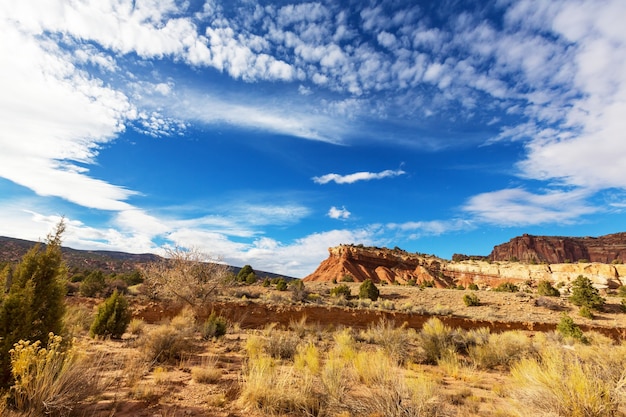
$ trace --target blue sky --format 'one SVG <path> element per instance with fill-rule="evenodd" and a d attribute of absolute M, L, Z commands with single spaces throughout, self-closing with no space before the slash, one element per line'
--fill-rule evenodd
<path fill-rule="evenodd" d="M 488 255 L 493 246 L 521 234 L 596 236 L 626 230 L 626 24 L 626 2 L 621 0 L 417 1 L 296 1 L 56 0 L 9 0 L 0 4 L 0 235 L 40 240 L 63 215 L 69 225 L 64 244 L 77 248 L 159 253 L 174 245 L 197 248 L 226 263 L 301 277 L 311 273 L 328 254 L 327 247 L 348 243 L 393 247 L 450 258 L 453 253 Z"/>

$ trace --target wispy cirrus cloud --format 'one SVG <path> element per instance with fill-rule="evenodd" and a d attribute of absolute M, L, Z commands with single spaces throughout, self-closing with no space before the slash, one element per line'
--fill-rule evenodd
<path fill-rule="evenodd" d="M 549 190 L 539 193 L 533 193 L 521 188 L 512 188 L 479 194 L 470 198 L 463 208 L 467 212 L 473 215 L 476 220 L 484 223 L 505 226 L 520 226 L 539 225 L 548 223 L 557 224 L 569 224 L 578 220 L 583 216 L 591 214 L 600 210 L 586 201 L 590 192 L 579 189 L 571 191 Z"/>
<path fill-rule="evenodd" d="M 332 182 L 339 184 L 351 184 L 360 181 L 365 181 L 376 180 L 404 175 L 406 172 L 400 169 L 398 170 L 385 170 L 377 173 L 369 172 L 358 172 L 346 175 L 331 173 L 320 176 L 312 177 L 313 181 L 318 184 L 326 184 Z"/>

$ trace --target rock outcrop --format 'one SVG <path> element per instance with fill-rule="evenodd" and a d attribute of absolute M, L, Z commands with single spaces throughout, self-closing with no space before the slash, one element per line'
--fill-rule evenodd
<path fill-rule="evenodd" d="M 349 280 L 360 282 L 370 279 L 375 283 L 383 282 L 406 284 L 413 280 L 416 284 L 429 282 L 438 287 L 447 287 L 453 284 L 452 279 L 445 277 L 441 270 L 443 260 L 433 256 L 412 254 L 398 249 L 375 248 L 349 245 L 342 245 L 329 249 L 329 257 L 319 265 L 316 271 L 304 278 L 304 281 L 316 282 L 323 281 L 339 281 Z"/>
<path fill-rule="evenodd" d="M 593 262 L 528 264 L 519 262 L 473 260 L 449 261 L 428 255 L 414 254 L 396 249 L 375 248 L 349 245 L 342 245 L 329 249 L 329 257 L 320 264 L 316 271 L 303 279 L 308 282 L 353 280 L 359 282 L 369 279 L 376 283 L 382 282 L 404 284 L 413 281 L 417 284 L 430 283 L 437 287 L 449 287 L 459 285 L 467 286 L 472 283 L 485 287 L 495 287 L 503 282 L 524 283 L 536 283 L 543 280 L 550 281 L 554 284 L 562 283 L 566 285 L 580 275 L 586 276 L 599 288 L 615 288 L 626 283 L 626 265 Z"/>
<path fill-rule="evenodd" d="M 534 236 L 526 234 L 515 238 L 506 243 L 495 246 L 488 258 L 492 261 L 503 261 L 516 260 L 529 263 L 564 263 L 582 261 L 604 263 L 621 262 L 626 260 L 626 233 L 617 233 L 598 237 L 566 237 L 544 236 Z"/>

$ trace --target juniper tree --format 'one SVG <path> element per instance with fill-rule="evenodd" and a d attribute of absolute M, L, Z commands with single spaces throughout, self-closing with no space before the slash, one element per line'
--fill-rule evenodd
<path fill-rule="evenodd" d="M 9 351 L 19 340 L 39 341 L 43 344 L 47 344 L 50 333 L 61 334 L 63 325 L 62 320 L 65 308 L 64 304 L 66 269 L 62 260 L 61 247 L 61 237 L 65 230 L 65 224 L 62 219 L 57 225 L 55 231 L 47 236 L 45 245 L 37 244 L 27 252 L 12 273 L 8 290 L 0 299 L 0 387 L 7 387 L 11 381 Z"/>

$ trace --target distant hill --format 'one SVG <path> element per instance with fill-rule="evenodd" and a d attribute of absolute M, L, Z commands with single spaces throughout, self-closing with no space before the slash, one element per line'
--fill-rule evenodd
<path fill-rule="evenodd" d="M 70 271 L 95 270 L 100 270 L 104 273 L 108 274 L 113 273 L 124 273 L 134 271 L 138 265 L 157 261 L 162 258 L 155 254 L 146 253 L 144 254 L 134 254 L 116 251 L 92 250 L 79 250 L 66 247 L 62 247 L 63 258 Z M 26 252 L 34 246 L 37 242 L 7 237 L 0 236 L 0 264 L 5 263 L 15 263 L 19 262 Z M 282 277 L 289 279 L 296 279 L 291 277 L 264 271 L 255 270 L 259 278 L 267 277 L 271 278 Z M 235 275 L 242 268 L 234 266 L 229 266 Z"/>

